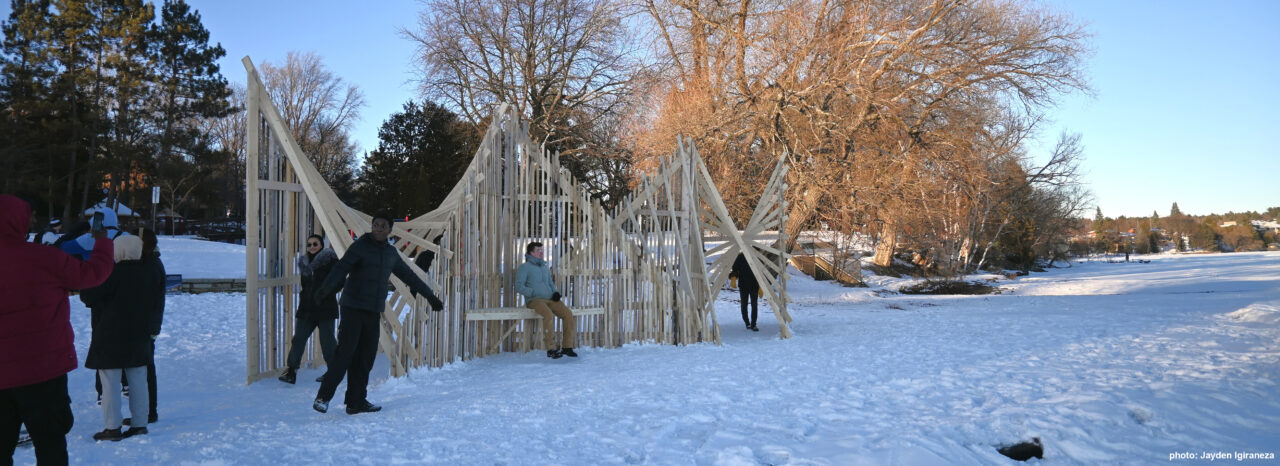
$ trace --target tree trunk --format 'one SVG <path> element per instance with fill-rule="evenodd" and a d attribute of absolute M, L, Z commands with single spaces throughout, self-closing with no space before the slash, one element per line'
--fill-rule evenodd
<path fill-rule="evenodd" d="M 882 226 L 879 243 L 877 244 L 874 259 L 874 263 L 878 266 L 887 267 L 892 264 L 893 253 L 896 248 L 896 226 L 892 221 L 888 221 Z"/>

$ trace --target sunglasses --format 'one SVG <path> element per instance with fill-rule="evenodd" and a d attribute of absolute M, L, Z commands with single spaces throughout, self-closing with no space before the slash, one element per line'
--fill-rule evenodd
<path fill-rule="evenodd" d="M 309 247 L 318 247 L 322 245 L 320 243 L 310 242 L 306 244 Z"/>

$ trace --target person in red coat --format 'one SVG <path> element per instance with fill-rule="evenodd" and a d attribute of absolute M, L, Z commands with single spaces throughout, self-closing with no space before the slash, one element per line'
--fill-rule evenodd
<path fill-rule="evenodd" d="M 113 269 L 114 248 L 112 241 L 96 241 L 91 260 L 82 261 L 54 248 L 25 241 L 34 220 L 30 203 L 11 195 L 0 195 L 0 270 L 0 457 L 11 461 L 15 449 L 20 425 L 25 424 L 34 444 L 37 461 L 41 464 L 67 464 L 66 437 L 73 423 L 66 374 L 78 366 L 73 330 L 69 318 L 68 291 L 98 286 L 109 277 Z"/>

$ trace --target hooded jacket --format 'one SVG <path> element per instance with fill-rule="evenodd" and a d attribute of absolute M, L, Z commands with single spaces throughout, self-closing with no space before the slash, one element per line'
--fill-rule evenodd
<path fill-rule="evenodd" d="M 331 294 L 324 295 L 322 300 L 317 302 L 315 298 L 315 290 L 323 283 L 338 261 L 336 254 L 331 248 L 324 248 L 313 256 L 309 254 L 304 254 L 298 258 L 297 264 L 299 268 L 301 277 L 301 290 L 299 294 L 299 306 L 296 314 L 296 318 L 317 320 L 338 318 L 338 304 L 335 296 Z"/>
<path fill-rule="evenodd" d="M 163 296 L 163 278 L 156 275 L 150 262 L 141 259 L 142 241 L 138 236 L 122 236 L 115 240 L 115 256 L 118 261 L 109 278 L 99 286 L 83 290 L 79 298 L 92 310 L 92 337 L 85 366 L 94 369 L 114 369 L 144 366 L 152 361 L 151 338 L 151 319 L 155 315 L 157 303 Z"/>
<path fill-rule="evenodd" d="M 518 266 L 515 283 L 516 291 L 530 300 L 535 299 L 551 299 L 554 294 L 559 292 L 553 281 L 551 272 L 544 259 L 540 259 L 529 254 L 526 254 L 524 263 Z"/>
<path fill-rule="evenodd" d="M 19 387 L 47 381 L 65 374 L 78 366 L 72 327 L 69 320 L 68 292 L 73 289 L 89 288 L 101 284 L 112 273 L 114 248 L 111 241 L 102 241 L 94 245 L 93 256 L 89 261 L 82 261 L 53 248 L 25 241 L 32 209 L 25 201 L 10 195 L 0 195 L 0 264 L 5 264 L 0 269 L 0 389 Z"/>
<path fill-rule="evenodd" d="M 313 297 L 322 302 L 342 286 L 343 291 L 340 303 L 344 308 L 351 308 L 380 313 L 384 309 L 388 290 L 388 279 L 393 273 L 402 281 L 408 285 L 414 294 L 425 296 L 435 310 L 439 310 L 443 307 L 439 299 L 402 259 L 394 247 L 383 241 L 377 241 L 371 233 L 366 233 L 356 240 L 334 267 L 322 283 Z"/>

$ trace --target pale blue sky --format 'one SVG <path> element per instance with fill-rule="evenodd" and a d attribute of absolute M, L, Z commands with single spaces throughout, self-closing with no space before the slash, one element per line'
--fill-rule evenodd
<path fill-rule="evenodd" d="M 1094 34 L 1091 44 L 1096 53 L 1087 61 L 1087 72 L 1097 98 L 1080 95 L 1066 96 L 1050 113 L 1053 123 L 1044 127 L 1041 142 L 1032 151 L 1043 155 L 1062 130 L 1081 133 L 1086 150 L 1085 177 L 1105 215 L 1149 216 L 1154 211 L 1166 216 L 1173 201 L 1186 213 L 1203 214 L 1264 209 L 1280 205 L 1280 153 L 1271 134 L 1279 134 L 1276 115 L 1280 105 L 1280 2 L 1270 0 L 1209 2 L 1197 1 L 1140 1 L 1046 0 L 1043 4 L 1072 15 Z M 239 60 L 248 54 L 255 62 L 280 62 L 289 50 L 319 53 L 330 70 L 360 88 L 368 101 L 353 135 L 367 151 L 377 147 L 377 127 L 406 101 L 419 98 L 413 82 L 413 44 L 399 36 L 398 27 L 415 28 L 420 7 L 416 0 L 339 1 L 335 0 L 282 1 L 188 0 L 201 14 L 213 38 L 228 51 L 221 65 L 228 80 L 244 83 L 245 75 Z M 0 8 L 7 18 L 6 1 Z"/>

